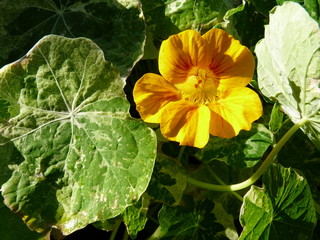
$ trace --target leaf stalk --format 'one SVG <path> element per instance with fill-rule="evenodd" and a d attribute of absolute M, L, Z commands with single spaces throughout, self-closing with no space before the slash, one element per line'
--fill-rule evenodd
<path fill-rule="evenodd" d="M 256 182 L 262 175 L 270 165 L 271 164 L 278 153 L 295 132 L 302 126 L 310 120 L 307 118 L 303 118 L 298 122 L 291 128 L 286 133 L 275 146 L 256 172 L 249 178 L 246 180 L 240 183 L 229 185 L 219 185 L 207 183 L 191 178 L 193 177 L 187 176 L 187 181 L 191 184 L 200 188 L 201 188 L 213 191 L 236 191 L 244 189 L 250 186 Z"/>

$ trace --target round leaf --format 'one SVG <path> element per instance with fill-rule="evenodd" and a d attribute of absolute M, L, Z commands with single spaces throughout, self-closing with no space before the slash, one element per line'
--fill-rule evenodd
<path fill-rule="evenodd" d="M 270 23 L 265 29 L 265 38 L 258 43 L 255 50 L 258 58 L 258 65 L 257 69 L 258 73 L 259 86 L 263 94 L 268 97 L 278 101 L 282 109 L 291 119 L 295 124 L 302 119 L 306 119 L 309 121 L 302 128 L 316 146 L 320 146 L 320 47 L 320 31 L 318 23 L 310 17 L 303 7 L 296 3 L 292 2 L 284 2 L 282 6 L 276 8 L 275 12 L 270 15 Z"/>
<path fill-rule="evenodd" d="M 0 133 L 8 140 L 3 140 L 1 145 L 14 144 L 15 151 L 19 152 L 23 159 L 22 163 L 10 166 L 14 171 L 11 177 L 1 188 L 5 204 L 22 217 L 32 230 L 45 231 L 52 227 L 61 229 L 64 234 L 68 234 L 93 222 L 106 220 L 122 213 L 126 207 L 136 202 L 147 188 L 152 173 L 156 151 L 156 135 L 140 121 L 130 118 L 128 111 L 129 105 L 123 93 L 124 82 L 110 62 L 105 62 L 102 50 L 92 41 L 84 38 L 72 39 L 51 35 L 41 39 L 27 55 L 18 61 L 4 67 L 0 71 L 0 99 L 8 102 L 8 118 L 0 124 Z"/>

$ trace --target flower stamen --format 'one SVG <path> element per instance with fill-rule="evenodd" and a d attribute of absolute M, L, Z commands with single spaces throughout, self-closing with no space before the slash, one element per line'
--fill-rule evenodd
<path fill-rule="evenodd" d="M 214 102 L 216 98 L 217 90 L 215 83 L 215 76 L 213 72 L 209 68 L 204 69 L 196 67 L 193 67 L 189 72 L 188 76 L 185 82 L 174 85 L 179 89 L 182 96 L 185 100 L 191 101 L 195 103 L 201 104 L 205 104 Z"/>

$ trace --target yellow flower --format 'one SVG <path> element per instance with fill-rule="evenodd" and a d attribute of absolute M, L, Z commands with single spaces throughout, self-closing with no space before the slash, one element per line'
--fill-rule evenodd
<path fill-rule="evenodd" d="M 250 130 L 252 122 L 258 119 L 262 114 L 262 107 L 261 102 L 257 94 L 245 86 L 250 82 L 253 75 L 255 65 L 253 56 L 250 51 L 237 40 L 221 29 L 213 29 L 201 36 L 197 31 L 187 30 L 170 37 L 162 43 L 159 54 L 159 69 L 162 76 L 151 73 L 146 74 L 138 80 L 133 91 L 134 100 L 141 117 L 144 121 L 152 123 L 160 123 L 160 128 L 163 136 L 170 140 L 178 142 L 182 145 L 187 145 L 201 148 L 205 146 L 209 139 L 209 134 L 225 138 L 235 137 L 241 129 Z"/>

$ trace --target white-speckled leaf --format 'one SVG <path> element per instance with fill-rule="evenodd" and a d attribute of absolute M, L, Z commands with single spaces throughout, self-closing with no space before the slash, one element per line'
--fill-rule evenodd
<path fill-rule="evenodd" d="M 278 101 L 282 109 L 291 119 L 295 123 L 302 119 L 308 119 L 308 123 L 303 126 L 304 131 L 315 144 L 316 146 L 320 147 L 320 44 L 320 31 L 318 23 L 310 17 L 303 7 L 296 3 L 292 2 L 284 2 L 282 6 L 277 7 L 274 12 L 270 15 L 270 23 L 265 29 L 265 38 L 258 43 L 255 50 L 258 58 L 258 68 L 257 66 L 259 86 L 263 94 L 268 97 Z"/>
<path fill-rule="evenodd" d="M 61 229 L 64 234 L 68 234 L 93 222 L 106 220 L 122 213 L 126 207 L 136 202 L 147 188 L 153 169 L 156 151 L 156 135 L 140 121 L 130 118 L 128 111 L 129 105 L 123 93 L 124 82 L 110 62 L 105 62 L 102 50 L 91 40 L 84 38 L 70 39 L 54 35 L 50 35 L 40 40 L 25 57 L 0 69 L 0 101 L 4 101 L 7 107 L 0 122 L 0 132 L 3 137 L 1 145 L 14 144 L 15 151 L 19 151 L 22 162 L 17 165 L 14 158 L 10 167 L 14 170 L 11 177 L 1 188 L 6 205 L 23 217 L 30 228 L 39 231 L 46 231 L 53 227 Z"/>

